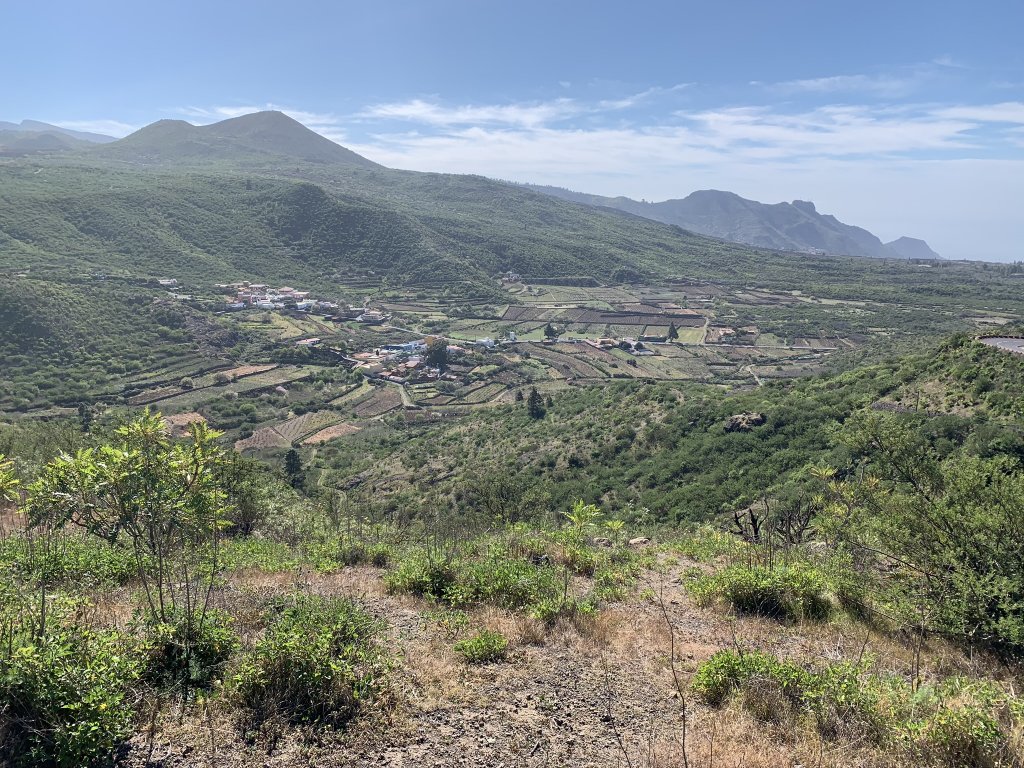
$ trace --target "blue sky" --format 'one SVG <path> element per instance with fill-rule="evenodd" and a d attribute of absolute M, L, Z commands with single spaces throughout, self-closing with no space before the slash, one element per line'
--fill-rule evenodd
<path fill-rule="evenodd" d="M 904 234 L 926 238 L 939 253 L 951 258 L 1024 259 L 1024 44 L 1024 2 L 828 2 L 563 2 L 442 0 L 355 2 L 78 2 L 0 3 L 6 43 L 0 49 L 0 120 L 36 119 L 119 135 L 163 117 L 209 122 L 262 108 L 282 108 L 314 129 L 385 165 L 409 169 L 471 173 L 655 200 L 684 196 L 697 188 L 721 188 L 767 202 L 810 198 L 824 211 L 890 239 Z"/>

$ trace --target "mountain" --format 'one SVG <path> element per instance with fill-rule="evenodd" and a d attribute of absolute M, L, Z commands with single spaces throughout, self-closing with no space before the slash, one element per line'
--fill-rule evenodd
<path fill-rule="evenodd" d="M 34 156 L 30 162 L 5 161 L 0 196 L 0 270 L 41 270 L 73 281 L 100 273 L 132 280 L 166 276 L 207 284 L 229 280 L 296 282 L 336 290 L 339 284 L 439 287 L 450 295 L 501 298 L 496 277 L 510 270 L 534 281 L 623 283 L 678 278 L 823 289 L 840 296 L 848 288 L 885 290 L 905 274 L 892 261 L 869 265 L 858 259 L 793 255 L 710 238 L 625 211 L 565 201 L 526 187 L 477 176 L 400 171 L 379 166 L 313 132 L 280 113 L 258 113 L 203 127 L 164 119 L 119 141 L 81 151 Z M 787 205 L 812 222 L 818 216 L 810 204 Z M 741 197 L 725 196 L 726 203 L 744 205 Z M 952 280 L 951 274 L 935 272 L 935 281 Z"/>
<path fill-rule="evenodd" d="M 895 253 L 901 258 L 933 259 L 932 260 L 943 258 L 937 253 L 931 249 L 925 241 L 919 239 L 907 237 L 902 237 L 895 240 L 884 245 L 891 252 Z"/>
<path fill-rule="evenodd" d="M 922 249 L 905 244 L 911 238 L 903 238 L 888 245 L 863 228 L 845 224 L 832 216 L 818 213 L 813 203 L 797 200 L 790 203 L 766 204 L 746 199 L 730 192 L 711 190 L 697 191 L 682 199 L 673 199 L 655 203 L 638 201 L 623 197 L 606 197 L 575 192 L 554 187 L 530 187 L 546 194 L 587 205 L 617 209 L 716 238 L 778 250 L 825 253 L 883 258 L 911 258 L 905 254 Z M 938 257 L 923 241 L 916 240 L 933 256 Z"/>
<path fill-rule="evenodd" d="M 0 121 L 0 132 L 11 131 L 29 133 L 41 133 L 61 135 L 85 142 L 101 144 L 116 141 L 114 137 L 97 133 L 73 130 L 35 120 L 22 120 L 21 123 L 16 123 Z"/>
<path fill-rule="evenodd" d="M 98 134 L 72 130 L 34 120 L 24 120 L 20 123 L 0 121 L 0 156 L 20 156 L 83 149 L 95 144 L 116 141 L 113 137 Z"/>
<path fill-rule="evenodd" d="M 0 156 L 19 156 L 82 149 L 88 146 L 86 142 L 58 133 L 16 130 L 8 130 L 0 128 Z"/>
<path fill-rule="evenodd" d="M 254 113 L 208 125 L 196 126 L 181 120 L 160 120 L 94 152 L 96 156 L 150 165 L 169 165 L 184 166 L 217 162 L 269 163 L 287 160 L 326 165 L 344 165 L 366 168 L 380 168 L 377 164 L 310 130 L 297 121 L 278 111 Z"/>

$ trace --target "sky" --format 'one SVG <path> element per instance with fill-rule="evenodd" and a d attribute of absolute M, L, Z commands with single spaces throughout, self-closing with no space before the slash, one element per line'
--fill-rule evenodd
<path fill-rule="evenodd" d="M 0 51 L 0 120 L 33 119 L 120 136 L 163 117 L 206 123 L 261 109 L 281 109 L 313 129 L 375 161 L 402 169 L 476 174 L 646 200 L 680 199 L 696 189 L 722 189 L 768 203 L 801 199 L 887 240 L 903 235 L 925 238 L 945 258 L 1024 260 L 1024 1 L 961 1 L 701 0 L 610 2 L 603 0 L 419 0 L 240 2 L 57 0 L 39 4 L 0 0 L 0 20 L 6 31 Z"/>

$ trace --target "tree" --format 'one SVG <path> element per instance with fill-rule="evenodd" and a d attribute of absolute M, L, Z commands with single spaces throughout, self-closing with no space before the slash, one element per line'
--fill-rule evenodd
<path fill-rule="evenodd" d="M 301 487 L 303 479 L 303 470 L 301 458 L 298 452 L 293 448 L 286 452 L 284 469 L 290 483 L 295 488 Z"/>
<path fill-rule="evenodd" d="M 530 418 L 535 419 L 542 419 L 545 415 L 545 411 L 542 397 L 534 386 L 527 400 L 527 408 Z"/>
<path fill-rule="evenodd" d="M 670 324 L 667 336 L 667 339 L 672 340 L 678 339 L 679 335 L 676 325 L 672 322 Z"/>
<path fill-rule="evenodd" d="M 87 434 L 90 430 L 93 422 L 93 413 L 91 407 L 86 403 L 80 403 L 78 407 L 78 413 L 81 431 Z"/>
<path fill-rule="evenodd" d="M 126 544 L 135 557 L 136 575 L 145 597 L 147 618 L 162 639 L 167 657 L 175 659 L 179 673 L 190 675 L 192 650 L 207 621 L 213 588 L 220 578 L 219 538 L 227 523 L 228 503 L 219 481 L 226 454 L 215 442 L 220 435 L 202 423 L 191 424 L 187 440 L 172 440 L 160 415 L 148 412 L 114 431 L 113 440 L 107 444 L 78 450 L 73 456 L 64 452 L 47 465 L 39 478 L 28 487 L 26 510 L 31 526 L 56 530 L 72 524 L 114 545 Z"/>
<path fill-rule="evenodd" d="M 1024 473 L 1019 462 L 1011 457 L 981 458 L 952 454 L 944 458 L 930 442 L 926 430 L 933 425 L 915 416 L 862 414 L 847 421 L 840 436 L 860 462 L 857 473 L 844 481 L 833 468 L 818 469 L 830 503 L 822 529 L 880 570 L 899 569 L 885 580 L 914 613 L 914 620 L 923 630 L 938 631 L 969 642 L 1020 650 L 1024 645 L 1024 538 L 1021 534 L 1024 517 Z"/>
<path fill-rule="evenodd" d="M 443 370 L 447 367 L 448 359 L 448 345 L 446 340 L 442 338 L 438 338 L 431 343 L 427 348 L 425 359 L 427 366 L 434 367 Z"/>
<path fill-rule="evenodd" d="M 517 390 L 515 396 L 515 401 L 517 402 L 521 402 L 525 399 L 521 390 Z"/>
<path fill-rule="evenodd" d="M 544 329 L 544 336 L 549 339 L 553 339 L 558 337 L 558 331 L 548 322 Z"/>

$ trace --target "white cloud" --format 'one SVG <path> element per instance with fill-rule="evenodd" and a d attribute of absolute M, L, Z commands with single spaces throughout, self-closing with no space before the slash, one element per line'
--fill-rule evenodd
<path fill-rule="evenodd" d="M 449 126 L 491 124 L 500 124 L 531 128 L 558 121 L 580 114 L 585 109 L 572 99 L 562 98 L 547 102 L 449 107 L 419 99 L 404 102 L 388 103 L 371 106 L 359 113 L 359 117 L 367 119 L 389 119 L 416 122 L 432 126 Z"/>
<path fill-rule="evenodd" d="M 873 76 L 861 74 L 840 75 L 788 81 L 774 84 L 771 87 L 777 90 L 793 92 L 824 93 L 855 92 L 886 96 L 897 96 L 910 92 L 917 84 L 918 80 L 914 77 L 884 76 Z"/>
<path fill-rule="evenodd" d="M 729 189 L 745 196 L 769 202 L 799 198 L 811 199 L 846 222 L 868 227 L 887 240 L 905 234 L 924 238 L 943 255 L 954 258 L 1021 258 L 1017 243 L 1024 241 L 1024 225 L 1016 223 L 1016 201 L 1024 197 L 1024 160 L 972 160 L 971 156 L 991 147 L 975 134 L 976 129 L 1017 114 L 1014 104 L 972 106 L 909 105 L 883 108 L 865 105 L 828 105 L 797 112 L 754 106 L 674 113 L 650 126 L 587 127 L 532 124 L 425 124 L 418 130 L 376 133 L 349 148 L 387 166 L 414 170 L 480 174 L 515 181 L 557 185 L 593 193 L 651 199 L 681 197 L 698 188 Z"/>
<path fill-rule="evenodd" d="M 437 128 L 487 125 L 536 129 L 585 115 L 592 115 L 629 109 L 660 96 L 664 96 L 691 87 L 691 83 L 683 83 L 668 87 L 655 86 L 624 97 L 588 103 L 565 97 L 547 101 L 502 104 L 458 105 L 452 106 L 419 98 L 401 102 L 384 103 L 370 106 L 359 113 L 358 117 L 364 120 L 396 120 L 417 123 Z"/>
<path fill-rule="evenodd" d="M 1012 123 L 1024 125 L 1024 102 L 1004 102 L 995 104 L 985 105 L 955 106 L 936 109 L 932 113 L 938 117 L 979 122 Z"/>

